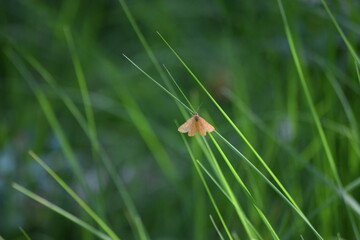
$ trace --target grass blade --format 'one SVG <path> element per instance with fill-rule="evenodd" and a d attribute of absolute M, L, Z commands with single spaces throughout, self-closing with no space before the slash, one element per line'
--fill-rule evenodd
<path fill-rule="evenodd" d="M 214 221 L 213 217 L 210 215 L 209 216 L 211 221 L 213 225 L 221 240 L 224 240 L 224 238 L 218 228 L 215 222 Z"/>
<path fill-rule="evenodd" d="M 187 70 L 194 79 L 203 90 L 210 99 L 223 115 L 230 124 L 244 141 L 250 149 L 255 155 L 277 184 L 284 193 L 289 200 L 291 205 L 292 205 L 309 226 L 320 239 L 323 239 L 319 233 L 315 229 L 312 225 L 306 218 L 297 204 L 276 176 L 263 159 L 244 135 L 227 114 L 221 107 L 195 75 L 185 63 L 182 59 L 177 53 L 170 45 L 162 36 L 158 31 L 159 36 L 178 59 Z"/>
<path fill-rule="evenodd" d="M 321 124 L 320 119 L 312 99 L 309 88 L 305 79 L 304 75 L 296 49 L 294 42 L 287 19 L 283 5 L 281 0 L 277 0 L 281 14 L 284 25 L 285 30 L 289 45 L 293 58 L 305 95 L 306 99 L 312 115 L 322 143 L 330 168 L 337 184 L 341 190 L 343 190 L 343 186 L 336 167 L 335 161 L 331 152 L 325 133 Z M 349 211 L 345 201 L 345 206 L 355 235 L 358 240 L 360 237 L 357 228 L 352 215 Z M 323 4 L 325 2 L 322 0 Z M 356 56 L 355 56 L 358 61 Z"/>
<path fill-rule="evenodd" d="M 95 222 L 97 222 L 102 229 L 114 240 L 120 240 L 120 239 L 110 228 L 89 206 L 64 182 L 53 170 L 34 153 L 30 151 L 29 153 L 33 159 L 47 171 L 49 175 L 51 175 L 56 182 L 78 203 L 83 210 L 89 214 L 89 216 L 93 218 Z"/>
<path fill-rule="evenodd" d="M 107 240 L 111 240 L 111 238 L 103 233 L 97 230 L 90 225 L 68 212 L 58 206 L 54 204 L 34 193 L 16 183 L 13 183 L 12 186 L 13 188 L 41 204 L 66 218 L 92 233 L 101 239 Z M 27 239 L 30 239 L 26 233 L 21 229 L 25 236 L 27 236 Z"/>
<path fill-rule="evenodd" d="M 323 5 L 331 20 L 339 33 L 341 37 L 345 43 L 350 53 L 354 59 L 357 63 L 358 64 L 360 64 L 360 60 L 351 44 L 335 18 L 332 13 L 325 0 L 321 0 L 321 2 Z"/>
<path fill-rule="evenodd" d="M 182 139 L 187 149 L 194 166 L 203 184 L 206 191 L 215 210 L 224 228 L 227 235 L 230 240 L 233 240 L 232 236 L 227 226 L 219 209 L 211 192 L 198 165 L 193 153 L 184 135 L 182 133 L 181 135 Z"/>
<path fill-rule="evenodd" d="M 19 227 L 20 230 L 24 236 L 27 240 L 31 240 L 30 236 L 25 232 L 23 228 Z"/>

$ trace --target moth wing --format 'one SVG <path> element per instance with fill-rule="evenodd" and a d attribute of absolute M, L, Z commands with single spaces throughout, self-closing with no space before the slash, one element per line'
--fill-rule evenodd
<path fill-rule="evenodd" d="M 198 131 L 201 136 L 205 136 L 206 134 L 206 130 L 204 126 L 202 121 L 200 119 L 199 117 L 199 119 L 196 123 L 197 125 Z"/>
<path fill-rule="evenodd" d="M 198 122 L 194 119 L 193 123 L 192 123 L 190 131 L 188 132 L 188 136 L 193 136 L 197 133 L 195 132 L 198 132 Z"/>
<path fill-rule="evenodd" d="M 199 128 L 203 129 L 204 133 L 204 135 L 201 134 L 201 132 L 199 133 L 203 136 L 207 135 L 206 134 L 206 132 L 212 132 L 216 129 L 204 119 L 200 117 L 199 116 L 199 120 L 198 121 L 200 126 L 202 126 Z"/>
<path fill-rule="evenodd" d="M 194 119 L 195 121 L 194 117 L 192 117 L 189 119 L 183 124 L 178 128 L 178 131 L 184 133 L 189 132 L 194 124 Z"/>

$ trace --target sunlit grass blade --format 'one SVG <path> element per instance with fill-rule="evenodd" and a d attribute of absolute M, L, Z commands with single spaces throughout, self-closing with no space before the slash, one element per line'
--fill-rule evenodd
<path fill-rule="evenodd" d="M 314 232 L 320 239 L 323 239 L 319 233 L 315 229 L 309 221 L 308 221 L 295 201 L 280 181 L 269 167 L 264 160 L 255 149 L 249 141 L 232 120 L 207 90 L 197 77 L 195 75 L 185 63 L 182 59 L 177 53 L 170 45 L 162 36 L 158 31 L 158 34 L 164 42 L 173 53 L 187 70 L 190 74 L 203 90 L 210 99 L 223 115 L 230 124 L 244 141 L 250 149 L 255 155 L 274 180 L 290 201 L 290 203 L 296 210 Z"/>
<path fill-rule="evenodd" d="M 30 151 L 29 153 L 32 158 L 38 163 L 40 164 L 43 169 L 47 171 L 50 176 L 72 197 L 86 213 L 90 214 L 89 215 L 113 240 L 120 240 L 120 239 L 111 229 L 94 211 L 76 194 L 59 176 L 44 162 L 34 153 Z"/>
<path fill-rule="evenodd" d="M 41 204 L 55 212 L 64 217 L 75 223 L 81 227 L 92 233 L 101 239 L 107 240 L 111 240 L 111 238 L 80 219 L 67 211 L 52 203 L 29 190 L 16 183 L 13 183 L 12 186 L 13 188 Z M 24 231 L 24 235 L 29 239 L 31 238 L 28 236 Z"/>
<path fill-rule="evenodd" d="M 230 186 L 222 170 L 219 165 L 217 160 L 206 139 L 206 138 L 202 137 L 206 149 L 203 149 L 203 151 L 207 151 L 209 153 L 210 157 L 208 157 L 209 162 L 212 166 L 220 182 L 228 195 L 229 196 L 237 214 L 246 231 L 248 236 L 251 238 L 257 238 L 262 239 L 261 235 L 259 233 L 253 225 L 249 220 L 241 206 L 235 194 L 233 189 Z M 201 144 L 200 147 L 204 148 Z"/>
<path fill-rule="evenodd" d="M 339 33 L 341 37 L 345 43 L 350 53 L 354 59 L 357 63 L 358 64 L 360 64 L 360 60 L 351 44 L 346 36 L 344 32 L 341 28 L 336 19 L 332 13 L 325 0 L 321 0 L 321 2 L 323 5 L 331 20 Z"/>
<path fill-rule="evenodd" d="M 238 206 L 237 199 L 235 199 L 232 197 L 230 197 L 226 190 L 216 181 L 214 177 L 198 159 L 197 162 L 197 163 L 206 174 L 213 182 L 219 189 L 230 202 L 234 207 L 235 209 L 240 206 Z M 249 229 L 254 232 L 254 234 L 258 236 L 259 239 L 262 239 L 259 232 L 254 227 L 246 216 L 244 216 L 244 218 L 246 225 L 249 225 Z"/>
<path fill-rule="evenodd" d="M 303 213 L 303 212 L 293 205 L 291 201 L 271 182 L 253 163 L 249 160 L 236 148 L 227 140 L 220 134 L 216 131 L 215 132 L 230 148 L 231 149 L 243 159 L 244 159 L 247 164 L 262 178 L 264 179 L 269 186 L 285 200 L 298 214 L 304 221 L 312 230 L 315 234 L 320 236 L 319 238 L 322 239 L 320 234 L 317 231 L 313 226 L 308 219 Z"/>
<path fill-rule="evenodd" d="M 267 218 L 260 208 L 258 206 L 254 198 L 240 177 L 229 160 L 220 146 L 214 138 L 210 132 L 209 134 L 210 138 L 222 157 L 226 163 L 228 167 L 237 181 L 238 183 L 247 195 L 247 196 L 250 200 L 253 206 L 256 210 L 260 217 L 263 221 L 266 226 L 274 239 L 280 239 L 275 231 Z"/>
<path fill-rule="evenodd" d="M 263 177 L 268 184 L 292 207 L 294 208 L 294 209 L 306 223 L 315 233 L 316 235 L 320 236 L 320 239 L 323 239 L 320 235 L 308 220 L 299 207 L 294 202 L 290 196 L 289 200 L 288 199 L 289 195 L 286 190 L 284 191 L 286 195 L 286 196 L 282 194 L 282 192 L 278 190 L 276 186 L 272 184 L 270 180 L 269 180 L 262 174 L 260 170 L 259 170 L 244 156 L 231 144 L 224 138 L 220 135 L 221 137 L 230 147 L 233 150 L 240 156 L 246 159 L 247 163 L 262 177 Z M 125 56 L 135 67 L 139 69 L 142 73 L 156 84 L 156 85 L 161 86 L 161 90 L 162 89 L 172 97 L 176 100 L 180 102 L 190 111 L 192 110 L 188 108 L 188 107 L 172 94 L 165 88 L 149 75 L 137 65 L 135 63 Z M 229 118 L 231 122 L 233 121 Z M 279 184 L 279 181 L 276 182 Z M 282 187 L 281 183 L 280 184 Z"/>
<path fill-rule="evenodd" d="M 323 128 L 318 114 L 316 109 L 308 86 L 301 66 L 300 61 L 290 29 L 287 19 L 285 11 L 281 0 L 277 0 L 279 7 L 289 45 L 293 58 L 296 67 L 306 99 L 312 115 L 322 143 L 330 168 L 337 184 L 340 189 L 343 189 L 343 185 L 338 173 L 334 158 L 331 152 L 330 147 Z M 349 211 L 346 202 L 345 203 L 346 211 L 348 214 L 349 219 L 351 223 L 356 239 L 360 239 L 360 234 L 357 232 L 359 231 L 355 223 L 352 215 Z M 323 4 L 325 2 L 322 0 Z M 356 56 L 355 56 L 358 61 Z"/>
<path fill-rule="evenodd" d="M 210 190 L 198 165 L 192 150 L 189 145 L 188 142 L 183 134 L 181 134 L 182 139 L 185 144 L 186 147 L 194 166 L 203 184 L 205 189 L 214 208 L 220 220 L 229 239 L 231 240 L 233 239 L 231 234 L 226 224 L 222 215 L 214 198 L 213 195 Z"/>

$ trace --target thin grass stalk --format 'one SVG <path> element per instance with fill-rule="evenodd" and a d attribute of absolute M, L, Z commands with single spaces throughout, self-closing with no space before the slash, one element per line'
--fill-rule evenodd
<path fill-rule="evenodd" d="M 76 194 L 59 176 L 44 162 L 34 153 L 31 151 L 29 151 L 30 156 L 45 170 L 46 170 L 51 177 L 73 198 L 86 213 L 88 213 L 91 218 L 97 223 L 98 223 L 101 228 L 114 240 L 120 240 L 120 239 L 111 229 L 94 211 Z"/>
<path fill-rule="evenodd" d="M 177 53 L 162 36 L 158 31 L 159 35 L 168 47 L 178 59 L 203 90 L 206 94 L 227 120 L 230 124 L 245 142 L 258 159 L 274 180 L 276 183 L 284 193 L 292 206 L 297 209 L 297 213 L 301 214 L 300 216 L 305 220 L 306 218 L 297 204 L 280 181 L 266 163 L 251 144 L 236 125 L 234 123 L 231 119 L 212 96 L 207 90 L 197 77 L 194 74 Z M 320 234 L 319 234 L 308 220 L 305 221 L 314 232 L 320 239 L 323 239 Z"/>
<path fill-rule="evenodd" d="M 309 88 L 305 79 L 304 75 L 296 49 L 290 29 L 287 19 L 285 11 L 281 0 L 277 0 L 281 14 L 284 25 L 285 30 L 289 45 L 293 58 L 301 83 L 303 89 L 306 97 L 307 102 L 314 120 L 317 129 L 320 136 L 321 141 L 325 151 L 329 165 L 336 182 L 339 187 L 343 192 L 343 186 L 336 167 L 335 161 L 331 152 L 325 133 L 321 124 L 319 116 L 315 107 L 313 101 Z M 349 211 L 345 201 L 346 212 L 347 211 L 356 239 L 360 239 L 360 235 L 356 226 L 354 219 L 352 215 Z"/>
<path fill-rule="evenodd" d="M 43 198 L 20 185 L 16 183 L 12 183 L 12 187 L 18 191 L 32 199 L 48 208 L 62 216 L 73 222 L 86 230 L 90 232 L 101 239 L 107 240 L 111 240 L 111 238 L 103 233 L 99 231 L 87 223 L 78 218 L 72 214 L 68 212 L 56 205 Z"/>
<path fill-rule="evenodd" d="M 215 210 L 229 239 L 232 240 L 233 240 L 232 236 L 226 224 L 220 211 L 212 194 L 200 169 L 199 168 L 199 167 L 192 151 L 188 143 L 188 142 L 183 134 L 181 134 L 182 139 L 185 144 L 186 147 L 194 166 L 203 184 L 206 191 Z"/>

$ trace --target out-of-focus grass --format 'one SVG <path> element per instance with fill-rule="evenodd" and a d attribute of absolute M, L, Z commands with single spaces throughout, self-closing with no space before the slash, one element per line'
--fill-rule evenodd
<path fill-rule="evenodd" d="M 356 239 L 359 224 L 359 151 L 360 79 L 356 56 L 359 40 L 359 3 L 354 0 L 340 3 L 328 2 L 327 9 L 319 1 L 284 1 L 284 8 L 294 44 L 291 49 L 298 54 L 299 62 L 316 114 L 317 127 L 305 96 L 283 26 L 283 21 L 276 1 L 195 2 L 190 5 L 179 1 L 158 2 L 146 1 L 127 2 L 128 8 L 124 14 L 124 1 L 99 1 L 95 2 L 66 0 L 57 2 L 1 1 L 0 25 L 2 54 L 0 61 L 0 114 L 0 206 L 1 214 L 0 235 L 6 239 L 21 239 L 24 231 L 31 239 L 95 239 L 86 230 L 16 192 L 10 185 L 14 181 L 76 216 L 96 229 L 100 229 L 26 153 L 30 149 L 37 153 L 96 213 L 122 239 L 214 239 L 218 237 L 247 239 L 251 236 L 258 238 L 315 239 L 314 232 L 275 190 L 219 138 L 215 134 L 216 145 L 208 145 L 199 138 L 186 139 L 185 145 L 178 132 L 173 119 L 183 122 L 186 111 L 125 59 L 123 53 L 170 91 L 182 98 L 161 65 L 165 64 L 181 88 L 201 114 L 207 116 L 218 132 L 243 154 L 267 179 L 273 179 L 253 152 L 254 148 L 288 193 L 311 223 L 324 239 L 340 236 L 346 239 Z M 155 31 L 160 32 L 200 80 L 245 137 L 253 148 L 249 148 L 158 36 Z M 325 136 L 318 136 L 319 123 Z M 328 163 L 330 153 L 333 160 L 333 167 Z M 68 28 L 67 39 L 63 28 Z"/>

